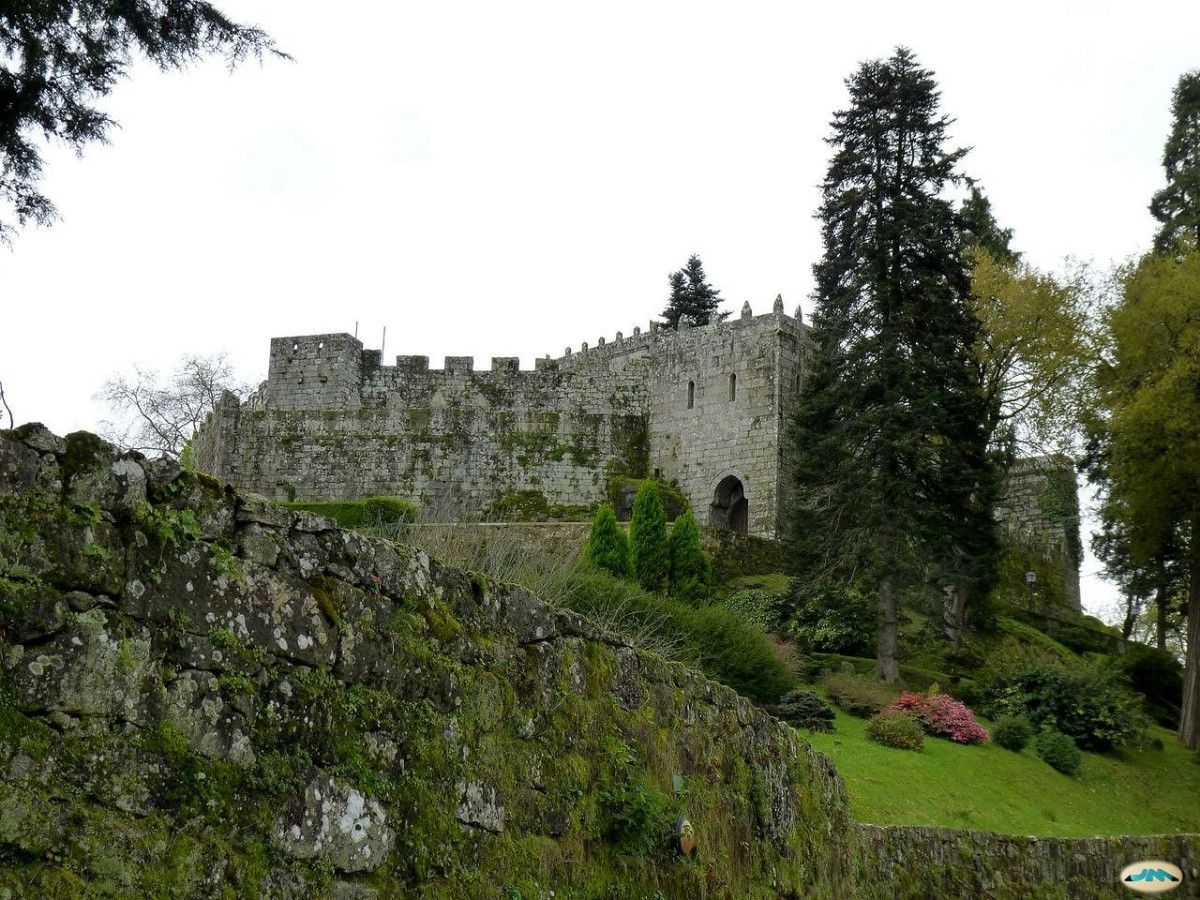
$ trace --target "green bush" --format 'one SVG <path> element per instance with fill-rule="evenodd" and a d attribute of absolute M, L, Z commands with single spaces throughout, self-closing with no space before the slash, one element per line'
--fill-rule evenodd
<path fill-rule="evenodd" d="M 670 572 L 670 553 L 665 514 L 656 481 L 648 480 L 642 484 L 635 498 L 629 533 L 633 577 L 644 590 L 660 592 L 666 587 Z"/>
<path fill-rule="evenodd" d="M 1035 748 L 1038 755 L 1053 768 L 1067 775 L 1074 775 L 1079 769 L 1081 762 L 1081 754 L 1074 741 L 1063 733 L 1051 730 L 1046 730 L 1038 734 L 1035 740 Z"/>
<path fill-rule="evenodd" d="M 820 685 L 828 697 L 840 708 L 853 715 L 864 718 L 872 716 L 878 713 L 899 695 L 899 691 L 891 686 L 872 677 L 845 672 L 829 673 L 821 679 Z"/>
<path fill-rule="evenodd" d="M 711 597 L 712 568 L 709 560 L 701 547 L 699 529 L 690 508 L 676 519 L 671 531 L 669 542 L 671 567 L 670 572 L 671 594 L 675 599 L 694 605 L 700 605 Z"/>
<path fill-rule="evenodd" d="M 1145 696 L 1147 710 L 1153 718 L 1165 727 L 1177 728 L 1182 696 L 1183 676 L 1182 666 L 1174 656 L 1158 649 L 1137 643 L 1129 643 L 1126 652 L 1119 658 L 1119 667 L 1131 687 Z"/>
<path fill-rule="evenodd" d="M 888 747 L 922 752 L 924 744 L 924 734 L 921 724 L 914 716 L 898 711 L 887 711 L 874 714 L 868 722 L 866 728 L 866 735 L 869 740 Z"/>
<path fill-rule="evenodd" d="M 543 582 L 543 593 L 559 604 L 586 616 L 612 632 L 628 638 L 636 646 L 692 665 L 703 673 L 731 687 L 747 697 L 764 702 L 775 702 L 794 685 L 794 678 L 774 652 L 767 636 L 719 606 L 695 608 L 647 591 L 582 561 L 556 571 L 554 582 Z"/>
<path fill-rule="evenodd" d="M 695 659 L 701 670 L 747 696 L 767 700 L 777 699 L 793 685 L 794 679 L 776 655 L 765 635 L 756 629 L 743 623 L 727 610 L 719 606 L 693 608 L 680 604 L 672 604 L 676 609 L 686 611 L 679 614 Z"/>
<path fill-rule="evenodd" d="M 614 511 L 610 505 L 604 504 L 598 510 L 593 520 L 590 535 L 585 550 L 585 559 L 600 568 L 618 577 L 627 577 L 630 572 L 630 554 L 627 538 L 619 526 Z"/>
<path fill-rule="evenodd" d="M 832 730 L 835 717 L 834 711 L 822 698 L 812 691 L 802 690 L 793 690 L 784 696 L 778 705 L 771 711 L 778 717 L 798 728 L 814 731 L 827 732 Z"/>
<path fill-rule="evenodd" d="M 758 588 L 753 588 L 735 592 L 720 604 L 744 622 L 759 628 L 766 633 L 772 633 L 778 630 L 783 612 L 784 602 L 777 594 Z"/>
<path fill-rule="evenodd" d="M 606 837 L 622 855 L 647 856 L 666 847 L 670 838 L 672 824 L 677 812 L 670 797 L 642 778 L 611 791 L 603 793 L 601 799 L 606 816 Z"/>
<path fill-rule="evenodd" d="M 870 595 L 851 587 L 815 590 L 800 585 L 791 598 L 791 610 L 783 629 L 786 633 L 796 639 L 805 650 L 859 656 L 871 655 L 874 647 L 877 614 L 874 600 Z"/>
<path fill-rule="evenodd" d="M 310 512 L 331 518 L 341 527 L 352 529 L 375 528 L 390 526 L 406 526 L 415 522 L 418 514 L 417 506 L 407 499 L 396 497 L 370 497 L 355 500 L 335 501 L 312 501 L 290 502 L 281 504 L 293 509 Z"/>
<path fill-rule="evenodd" d="M 993 728 L 991 734 L 993 742 L 1013 752 L 1020 752 L 1026 746 L 1033 735 L 1033 727 L 1026 718 L 1008 715 L 1000 718 Z"/>
<path fill-rule="evenodd" d="M 992 719 L 1005 715 L 1018 715 L 1026 718 L 1036 727 L 1061 731 L 1086 749 L 1103 750 L 1140 741 L 1146 727 L 1136 700 L 1117 683 L 1113 673 L 1090 664 L 1080 664 L 1070 668 L 1026 654 L 1000 661 L 987 673 L 982 690 L 984 701 L 980 708 Z"/>

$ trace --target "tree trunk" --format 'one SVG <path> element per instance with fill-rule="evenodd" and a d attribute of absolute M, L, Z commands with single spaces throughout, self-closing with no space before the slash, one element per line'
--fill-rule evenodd
<path fill-rule="evenodd" d="M 1158 650 L 1166 652 L 1166 644 L 1168 589 L 1165 574 L 1160 566 L 1158 581 L 1156 587 L 1156 645 Z"/>
<path fill-rule="evenodd" d="M 943 619 L 944 633 L 947 639 L 956 650 L 960 647 L 964 626 L 965 608 L 967 599 L 965 586 L 955 584 L 947 586 L 944 590 Z"/>
<path fill-rule="evenodd" d="M 1188 590 L 1186 651 L 1183 693 L 1179 738 L 1186 748 L 1192 750 L 1200 748 L 1200 515 L 1195 515 L 1192 520 L 1189 554 L 1189 585 Z"/>
<path fill-rule="evenodd" d="M 1122 637 L 1124 642 L 1128 642 L 1136 623 L 1138 617 L 1141 611 L 1141 599 L 1131 593 L 1126 598 L 1126 608 L 1124 620 L 1122 626 Z"/>
<path fill-rule="evenodd" d="M 899 676 L 897 652 L 898 646 L 898 606 L 893 575 L 889 574 L 884 576 L 880 583 L 878 598 L 879 608 L 879 624 L 876 676 L 889 684 L 897 684 Z"/>

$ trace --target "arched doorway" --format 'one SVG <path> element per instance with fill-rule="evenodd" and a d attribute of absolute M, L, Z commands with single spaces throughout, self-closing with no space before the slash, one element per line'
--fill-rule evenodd
<path fill-rule="evenodd" d="M 748 533 L 748 505 L 743 484 L 740 479 L 732 474 L 722 479 L 716 487 L 709 517 L 710 525 L 742 534 Z"/>

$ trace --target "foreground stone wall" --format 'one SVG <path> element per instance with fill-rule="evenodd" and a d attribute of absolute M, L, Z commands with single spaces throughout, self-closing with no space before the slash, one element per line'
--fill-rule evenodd
<path fill-rule="evenodd" d="M 0 439 L 0 896 L 521 897 L 842 897 L 849 877 L 850 823 L 843 785 L 828 760 L 743 698 L 687 669 L 633 649 L 572 614 L 551 608 L 523 591 L 445 568 L 419 551 L 337 529 L 327 520 L 279 508 L 165 464 L 123 455 L 86 433 L 59 439 L 33 426 Z M 680 815 L 693 821 L 701 851 L 688 860 L 670 851 L 665 836 Z"/>
<path fill-rule="evenodd" d="M 1079 897 L 1118 900 L 1138 896 L 1119 883 L 1119 873 L 1124 866 L 1142 860 L 1165 860 L 1177 864 L 1186 876 L 1180 888 L 1166 896 L 1179 900 L 1200 898 L 1200 835 L 1148 836 L 1083 839 L 1053 839 L 1004 835 L 927 827 L 857 825 L 857 864 L 860 871 L 858 896 L 871 900 L 954 897 L 1002 900 L 1074 900 Z"/>

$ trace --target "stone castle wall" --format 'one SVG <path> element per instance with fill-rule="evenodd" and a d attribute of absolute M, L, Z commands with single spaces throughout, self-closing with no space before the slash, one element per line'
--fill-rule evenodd
<path fill-rule="evenodd" d="M 1060 570 L 1065 584 L 1067 604 L 1078 611 L 1081 607 L 1079 570 L 1082 554 L 1080 540 L 1080 512 L 1074 467 L 1070 460 L 1060 455 L 1019 459 L 1011 466 L 998 509 L 1002 525 L 1010 535 L 1032 551 L 1048 560 Z"/>
<path fill-rule="evenodd" d="M 747 306 L 739 320 L 678 331 L 655 327 L 553 359 L 539 359 L 533 371 L 520 371 L 517 358 L 495 358 L 487 371 L 475 371 L 470 357 L 447 357 L 443 369 L 430 370 L 427 357 L 399 356 L 392 367 L 350 335 L 333 334 L 273 339 L 268 380 L 245 404 L 227 395 L 195 439 L 193 450 L 199 468 L 241 488 L 278 498 L 335 499 L 380 494 L 412 496 L 432 518 L 484 518 L 497 501 L 522 491 L 540 494 L 548 505 L 589 507 L 605 499 L 612 476 L 641 477 L 654 473 L 677 482 L 701 521 L 728 525 L 729 506 L 712 507 L 715 499 L 728 500 L 730 486 L 747 501 L 747 531 L 770 538 L 781 534 L 780 477 L 781 414 L 799 387 L 799 350 L 807 329 L 778 306 L 774 312 L 754 317 Z"/>

